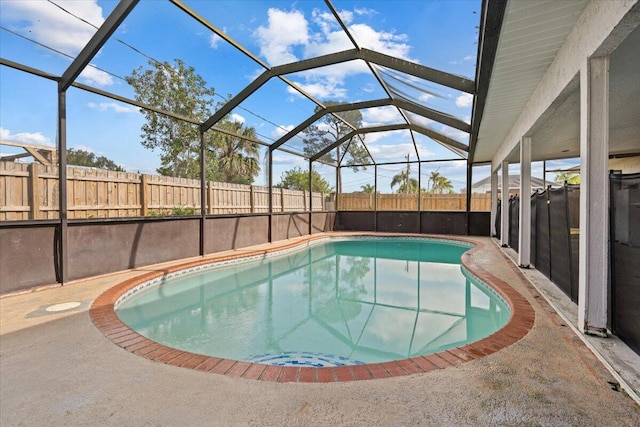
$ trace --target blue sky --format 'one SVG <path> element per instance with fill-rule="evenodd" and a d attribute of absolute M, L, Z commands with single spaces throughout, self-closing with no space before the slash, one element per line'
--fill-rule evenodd
<path fill-rule="evenodd" d="M 81 75 L 77 81 L 132 99 L 135 93 L 123 79 L 134 69 L 147 66 L 148 58 L 171 62 L 177 57 L 192 66 L 221 97 L 236 94 L 265 69 L 168 1 L 142 0 Z M 475 71 L 480 0 L 414 1 L 379 1 L 335 0 L 332 3 L 360 46 L 392 55 L 444 71 L 473 79 Z M 354 48 L 323 1 L 216 1 L 190 0 L 183 3 L 270 66 L 278 65 Z M 4 58 L 57 75 L 61 74 L 116 5 L 116 1 L 86 1 L 42 0 L 20 1 L 1 0 L 0 5 L 0 54 Z M 109 157 L 129 171 L 151 173 L 159 166 L 159 153 L 143 148 L 140 143 L 140 127 L 145 122 L 137 108 L 73 88 L 68 91 L 68 146 L 88 150 Z M 2 139 L 45 145 L 56 145 L 56 83 L 0 66 L 0 131 Z M 271 142 L 312 114 L 316 105 L 278 79 L 272 79 L 233 111 L 233 118 L 255 128 L 261 140 Z M 352 102 L 386 97 L 385 93 L 364 63 L 353 61 L 286 77 L 321 102 L 329 100 Z M 422 104 L 470 122 L 472 96 L 428 82 L 397 75 L 392 81 Z M 416 160 L 413 144 L 405 131 L 386 134 L 370 134 L 366 136 L 367 145 L 378 163 L 401 161 L 408 154 Z M 465 186 L 465 165 L 463 161 L 435 163 L 422 168 L 423 180 L 434 169 L 451 179 L 457 191 Z M 456 155 L 425 137 L 418 137 L 417 142 L 422 160 L 452 159 Z M 392 107 L 362 110 L 364 123 L 378 125 L 397 121 L 397 113 Z M 373 182 L 373 168 L 356 173 L 345 171 L 343 179 L 344 191 L 358 191 L 362 185 Z M 274 181 L 278 182 L 283 171 L 294 166 L 306 167 L 306 161 L 294 155 L 279 152 L 274 158 Z M 468 137 L 465 133 L 424 119 L 421 124 L 465 143 Z M 380 167 L 379 187 L 382 192 L 390 191 L 388 183 L 401 166 Z M 335 179 L 331 168 L 319 168 L 320 172 L 334 185 Z M 292 139 L 286 147 L 299 152 L 302 147 L 299 139 Z M 0 154 L 15 153 L 15 149 L 0 145 Z M 485 177 L 489 168 L 482 168 L 473 180 Z M 266 182 L 264 171 L 255 180 L 260 185 Z M 413 87 L 425 89 L 429 94 L 417 91 Z"/>

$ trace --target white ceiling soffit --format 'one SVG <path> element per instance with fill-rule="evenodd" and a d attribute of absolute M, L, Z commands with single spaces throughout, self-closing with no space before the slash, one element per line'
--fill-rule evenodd
<path fill-rule="evenodd" d="M 505 12 L 492 74 L 483 115 L 479 130 L 474 162 L 489 162 L 502 143 L 550 65 L 590 0 L 559 1 L 555 0 L 510 0 Z"/>

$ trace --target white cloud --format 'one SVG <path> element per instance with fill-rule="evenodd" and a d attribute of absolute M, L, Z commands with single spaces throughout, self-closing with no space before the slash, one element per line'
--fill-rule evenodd
<path fill-rule="evenodd" d="M 15 1 L 2 1 L 3 14 L 9 20 L 19 25 L 21 30 L 29 33 L 29 36 L 37 41 L 70 55 L 74 55 L 78 53 L 95 33 L 96 29 L 68 14 L 53 4 L 43 1 L 30 1 L 19 0 Z M 56 3 L 73 14 L 82 18 L 96 26 L 100 26 L 104 21 L 102 9 L 95 0 L 76 1 L 70 0 L 58 0 Z"/>
<path fill-rule="evenodd" d="M 376 10 L 367 8 L 357 8 L 357 6 L 354 10 L 354 11 L 357 15 L 366 16 L 372 16 L 377 14 L 378 13 Z"/>
<path fill-rule="evenodd" d="M 222 38 L 216 34 L 214 33 L 210 35 L 209 40 L 209 46 L 214 49 L 217 49 L 219 45 L 219 44 L 222 40 Z"/>
<path fill-rule="evenodd" d="M 3 20 L 10 21 L 17 31 L 24 34 L 38 42 L 71 56 L 76 56 L 91 38 L 97 30 L 92 26 L 77 19 L 49 2 L 41 1 L 12 1 L 4 0 L 2 4 Z M 104 21 L 102 8 L 97 4 L 97 0 L 74 1 L 70 0 L 59 0 L 55 3 L 73 14 L 99 27 Z M 99 86 L 107 86 L 113 84 L 113 78 L 108 74 L 88 66 L 80 75 L 87 83 Z"/>
<path fill-rule="evenodd" d="M 416 160 L 415 149 L 412 142 L 401 142 L 403 143 L 389 144 L 380 144 L 373 146 L 368 146 L 369 150 L 376 161 L 389 161 L 396 160 L 409 154 L 411 160 Z M 421 157 L 424 153 L 425 158 L 433 153 L 425 149 L 421 149 Z"/>
<path fill-rule="evenodd" d="M 383 107 L 379 107 L 369 108 L 362 111 L 363 125 L 369 126 L 373 126 L 397 122 L 402 119 L 398 112 L 396 108 L 391 106 L 387 106 Z"/>
<path fill-rule="evenodd" d="M 259 26 L 254 33 L 257 39 L 261 54 L 265 57 L 270 65 L 278 65 L 296 61 L 298 59 L 293 52 L 293 47 L 297 45 L 303 45 L 309 42 L 308 23 L 302 12 L 295 10 L 288 12 L 275 8 L 268 9 L 268 26 Z"/>
<path fill-rule="evenodd" d="M 434 98 L 434 95 L 427 93 L 423 93 L 419 96 L 419 100 L 423 102 L 427 102 L 433 98 Z"/>
<path fill-rule="evenodd" d="M 3 13 L 8 20 L 21 24 L 21 28 L 37 41 L 70 54 L 74 54 L 81 50 L 96 30 L 92 27 L 80 21 L 51 4 L 46 2 L 26 1 L 3 1 Z M 58 4 L 68 10 L 99 26 L 104 21 L 101 8 L 93 1 L 77 2 L 60 0 Z"/>
<path fill-rule="evenodd" d="M 96 103 L 90 102 L 86 105 L 90 108 L 95 109 L 101 111 L 106 111 L 111 110 L 117 113 L 131 113 L 138 112 L 138 109 L 135 107 L 117 103 L 113 102 L 108 102 Z"/>
<path fill-rule="evenodd" d="M 51 139 L 38 132 L 31 133 L 27 132 L 23 132 L 15 134 L 12 134 L 10 130 L 0 127 L 0 139 L 8 141 L 25 143 L 26 144 L 42 145 L 47 146 L 55 146 L 51 140 Z"/>
<path fill-rule="evenodd" d="M 468 55 L 463 58 L 464 61 L 471 61 L 475 59 L 475 55 Z"/>
<path fill-rule="evenodd" d="M 294 128 L 294 125 L 279 125 L 281 126 L 275 128 L 271 133 L 271 137 L 277 140 L 283 136 Z"/>
<path fill-rule="evenodd" d="M 404 59 L 411 60 L 409 53 L 411 47 L 407 43 L 409 37 L 405 34 L 396 34 L 392 32 L 378 31 L 365 24 L 354 24 L 349 27 L 350 31 L 362 46 L 378 52 Z"/>
<path fill-rule="evenodd" d="M 352 22 L 354 17 L 354 12 L 346 10 L 342 10 L 338 12 L 338 14 L 343 22 L 343 23 L 348 24 Z"/>
<path fill-rule="evenodd" d="M 294 10 L 289 12 L 272 7 L 268 12 L 268 25 L 259 26 L 254 33 L 261 53 L 271 65 L 283 64 L 303 59 L 325 55 L 355 48 L 342 30 L 332 14 L 315 9 L 309 22 L 302 12 Z M 293 76 L 298 84 L 313 96 L 322 99 L 344 99 L 348 93 L 344 87 L 345 79 L 351 76 L 370 72 L 364 61 L 356 60 L 297 73 Z M 357 17 L 371 15 L 376 12 L 370 9 L 354 9 L 354 11 L 343 10 L 339 11 L 341 17 L 361 46 L 383 53 L 404 59 L 411 60 L 409 53 L 411 48 L 406 34 L 398 34 L 394 32 L 378 31 L 366 24 L 354 22 Z"/>
<path fill-rule="evenodd" d="M 74 145 L 72 148 L 75 150 L 81 150 L 90 153 L 95 153 L 94 149 L 91 147 L 83 145 Z"/>
<path fill-rule="evenodd" d="M 456 98 L 455 104 L 459 107 L 468 107 L 472 105 L 473 101 L 473 96 L 472 94 L 464 93 Z"/>
<path fill-rule="evenodd" d="M 412 123 L 426 128 L 435 121 L 432 120 L 417 114 L 410 112 L 406 111 L 408 112 L 405 112 L 408 118 Z"/>
<path fill-rule="evenodd" d="M 230 116 L 231 121 L 242 124 L 244 124 L 246 120 L 245 117 L 242 116 L 236 113 L 232 113 Z"/>
<path fill-rule="evenodd" d="M 463 143 L 468 143 L 469 139 L 469 134 L 465 132 L 445 125 L 441 125 L 439 131 L 442 134 L 448 137 Z"/>
<path fill-rule="evenodd" d="M 306 84 L 297 81 L 297 86 L 313 97 L 324 99 L 343 99 L 346 97 L 347 91 L 344 87 L 338 87 L 339 82 L 326 80 L 323 82 L 318 82 Z M 292 94 L 301 95 L 298 91 L 289 86 L 287 87 L 287 91 Z"/>
<path fill-rule="evenodd" d="M 278 154 L 273 154 L 273 165 L 284 165 L 288 166 L 288 169 L 292 169 L 294 167 L 305 167 L 309 164 L 305 159 L 299 156 L 283 154 L 282 155 Z M 275 175 L 273 179 L 276 179 Z"/>
<path fill-rule="evenodd" d="M 113 84 L 113 77 L 109 74 L 90 65 L 85 68 L 81 73 L 79 77 L 85 80 L 89 84 L 99 86 L 108 86 Z"/>

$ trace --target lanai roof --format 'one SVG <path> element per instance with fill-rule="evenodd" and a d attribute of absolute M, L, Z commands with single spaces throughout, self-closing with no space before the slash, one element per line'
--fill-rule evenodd
<path fill-rule="evenodd" d="M 284 37 L 277 30 L 277 13 L 292 5 L 269 0 L 251 2 L 251 8 L 269 15 L 270 25 L 258 27 L 253 34 L 262 33 L 261 43 L 246 44 L 248 30 L 239 25 L 227 28 L 227 24 L 248 11 L 245 2 L 219 2 L 215 13 L 202 2 L 174 0 L 162 3 L 133 0 L 123 0 L 113 6 L 107 19 L 98 26 L 66 10 L 71 19 L 80 19 L 93 27 L 91 40 L 73 54 L 55 51 L 68 59 L 54 61 L 44 69 L 31 66 L 33 42 L 41 49 L 50 47 L 19 29 L 2 26 L 8 36 L 24 39 L 27 46 L 14 57 L 4 48 L 0 64 L 36 74 L 59 82 L 59 88 L 75 87 L 133 105 L 158 111 L 156 106 L 143 105 L 133 100 L 130 88 L 123 84 L 108 91 L 77 79 L 82 75 L 106 73 L 117 77 L 130 72 L 132 66 L 155 60 L 154 46 L 163 43 L 161 28 L 168 25 L 185 28 L 183 45 L 173 55 L 200 64 L 196 71 L 206 70 L 237 78 L 226 89 L 231 95 L 213 115 L 203 122 L 174 111 L 163 112 L 199 126 L 201 130 L 216 129 L 216 123 L 226 115 L 248 112 L 261 119 L 264 127 L 255 141 L 269 147 L 305 156 L 300 133 L 329 114 L 345 120 L 339 113 L 350 110 L 373 111 L 385 120 L 364 123 L 357 127 L 351 122 L 352 132 L 330 145 L 321 147 L 309 157 L 315 161 L 341 144 L 359 144 L 367 151 L 370 164 L 425 160 L 430 146 L 437 144 L 447 149 L 453 157 L 479 163 L 492 161 L 559 52 L 567 42 L 589 2 L 585 0 L 558 1 L 486 0 L 460 12 L 477 14 L 478 29 L 475 76 L 462 76 L 446 68 L 441 59 L 428 55 L 413 57 L 411 52 L 367 37 L 362 25 L 354 24 L 350 10 L 359 10 L 352 0 L 329 0 L 314 2 L 313 17 L 325 30 L 322 37 L 340 40 L 334 43 L 308 43 L 303 52 L 293 49 L 278 50 L 269 45 L 270 37 Z M 640 110 L 640 86 L 629 71 L 640 67 L 640 31 L 636 29 L 614 54 L 611 64 L 612 126 L 611 152 L 633 152 L 640 125 L 632 113 Z M 578 154 L 579 86 L 575 80 L 563 92 L 537 126 L 534 136 L 533 159 L 574 157 Z M 422 15 L 438 13 L 428 3 L 394 2 L 394 7 L 407 9 L 404 21 L 392 23 L 415 42 L 426 41 L 426 29 L 419 25 Z M 121 25 L 133 30 L 141 18 L 143 11 L 154 14 L 157 27 L 144 46 L 133 46 L 115 32 Z M 340 80 L 333 93 L 342 104 L 336 105 L 316 95 L 317 84 L 330 85 Z M 271 116 L 279 109 L 292 110 L 286 126 Z M 437 42 L 444 44 L 456 42 L 454 25 L 450 33 L 441 33 Z M 227 49 L 201 52 L 202 43 L 225 43 Z M 396 135 L 392 143 L 378 144 L 376 136 L 382 133 Z M 246 86 L 237 74 L 250 72 L 255 76 Z M 356 73 L 360 90 L 345 87 Z M 467 107 L 466 114 L 454 105 L 458 99 Z M 237 69 L 224 68 L 232 56 Z M 64 9 L 61 5 L 50 1 L 50 9 Z M 271 101 L 273 108 L 264 109 L 265 101 Z M 208 34 L 208 38 L 197 37 L 198 31 Z M 336 157 L 338 165 L 345 160 L 345 156 Z M 283 94 L 294 96 L 294 103 Z M 296 34 L 284 35 L 295 40 Z"/>

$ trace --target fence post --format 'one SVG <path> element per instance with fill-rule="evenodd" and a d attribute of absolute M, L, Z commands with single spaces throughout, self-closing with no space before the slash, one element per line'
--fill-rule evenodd
<path fill-rule="evenodd" d="M 254 213 L 255 209 L 254 192 L 254 186 L 252 185 L 250 185 L 250 212 L 253 213 Z"/>
<path fill-rule="evenodd" d="M 307 194 L 306 190 L 302 190 L 303 200 L 303 211 L 307 211 Z"/>
<path fill-rule="evenodd" d="M 30 209 L 29 215 L 29 219 L 39 219 L 40 214 L 39 197 L 40 190 L 39 179 L 39 170 L 38 172 L 39 164 L 37 163 L 32 163 L 28 166 L 29 176 L 29 180 L 28 189 L 29 187 L 28 201 Z"/>
<path fill-rule="evenodd" d="M 149 210 L 148 205 L 149 207 L 149 193 L 148 176 L 145 174 L 141 174 L 140 187 L 140 193 L 141 215 L 144 216 L 148 216 Z"/>

